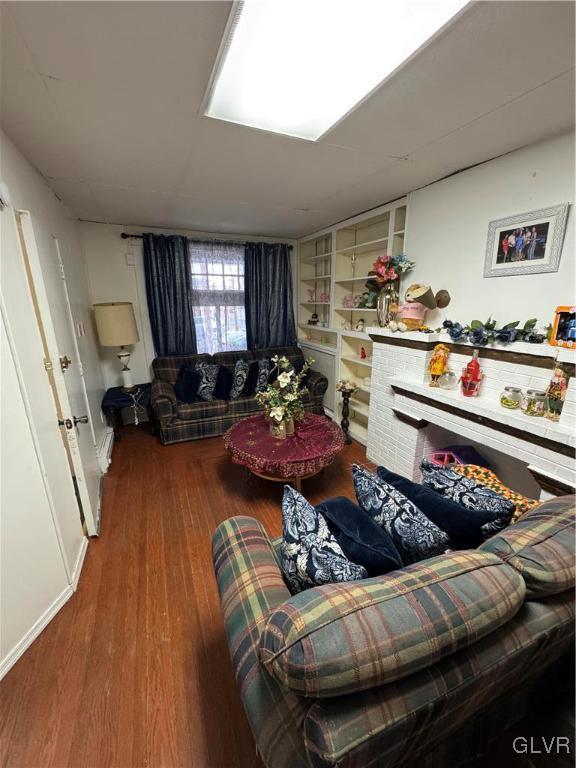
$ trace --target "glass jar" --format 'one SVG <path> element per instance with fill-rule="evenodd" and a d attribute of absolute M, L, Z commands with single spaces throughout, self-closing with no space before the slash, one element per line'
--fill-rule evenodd
<path fill-rule="evenodd" d="M 531 389 L 527 391 L 522 403 L 522 409 L 527 415 L 535 417 L 542 417 L 545 415 L 546 407 L 546 393 L 543 391 Z"/>
<path fill-rule="evenodd" d="M 506 386 L 500 395 L 500 405 L 505 408 L 510 409 L 516 409 L 520 408 L 522 401 L 522 392 L 520 388 L 511 386 Z"/>
<path fill-rule="evenodd" d="M 457 387 L 458 382 L 458 378 L 455 372 L 451 371 L 445 371 L 438 379 L 438 386 L 443 389 L 451 390 Z"/>

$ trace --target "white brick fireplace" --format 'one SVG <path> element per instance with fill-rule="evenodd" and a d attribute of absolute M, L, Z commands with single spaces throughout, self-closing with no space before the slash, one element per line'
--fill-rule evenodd
<path fill-rule="evenodd" d="M 574 373 L 574 352 L 541 345 L 522 343 L 480 349 L 480 361 L 484 376 L 479 398 L 462 397 L 459 389 L 449 391 L 427 386 L 427 368 L 435 343 L 446 343 L 451 349 L 448 365 L 457 375 L 470 359 L 473 346 L 453 343 L 446 334 L 395 333 L 379 328 L 368 328 L 374 344 L 367 454 L 370 460 L 415 480 L 419 480 L 419 467 L 422 457 L 447 444 L 438 445 L 439 427 L 457 436 L 523 461 L 541 488 L 541 497 L 575 491 L 574 465 L 576 410 L 576 376 L 571 376 L 565 405 L 559 422 L 528 416 L 519 410 L 509 411 L 500 406 L 499 395 L 505 385 L 544 390 L 549 382 L 556 356 Z"/>

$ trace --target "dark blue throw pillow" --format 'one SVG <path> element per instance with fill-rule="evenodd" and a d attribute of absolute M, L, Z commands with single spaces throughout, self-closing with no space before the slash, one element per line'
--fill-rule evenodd
<path fill-rule="evenodd" d="M 259 367 L 259 361 L 255 360 L 250 362 L 245 384 L 241 394 L 244 396 L 253 396 L 255 393 L 258 381 Z"/>
<path fill-rule="evenodd" d="M 201 381 L 201 372 L 188 366 L 183 365 L 180 369 L 174 387 L 174 391 L 178 400 L 187 403 L 195 403 L 198 399 L 198 392 Z"/>
<path fill-rule="evenodd" d="M 369 576 L 381 575 L 403 567 L 402 559 L 393 541 L 386 531 L 371 518 L 368 514 L 346 497 L 337 497 L 323 502 L 315 508 L 327 519 L 329 529 L 333 533 L 346 557 L 355 563 L 365 567 Z"/>
<path fill-rule="evenodd" d="M 485 540 L 486 536 L 482 528 L 485 524 L 493 522 L 496 517 L 496 513 L 489 511 L 471 510 L 456 502 L 439 494 L 428 488 L 400 475 L 394 473 L 380 465 L 377 469 L 377 476 L 382 480 L 395 488 L 416 505 L 424 515 L 448 535 L 450 539 L 450 544 L 453 549 L 461 549 L 476 548 Z"/>
<path fill-rule="evenodd" d="M 217 377 L 213 395 L 214 399 L 229 400 L 234 380 L 234 376 L 231 370 L 230 370 L 224 366 L 220 366 Z"/>

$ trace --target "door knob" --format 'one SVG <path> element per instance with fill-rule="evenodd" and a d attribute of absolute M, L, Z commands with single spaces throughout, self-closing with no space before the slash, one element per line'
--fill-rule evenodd
<path fill-rule="evenodd" d="M 62 371 L 64 371 L 68 369 L 72 362 L 67 356 L 64 356 L 60 357 L 60 364 Z"/>
<path fill-rule="evenodd" d="M 73 416 L 73 421 L 75 426 L 79 423 L 83 424 L 87 424 L 89 420 L 87 415 L 86 415 L 79 417 Z"/>
<path fill-rule="evenodd" d="M 71 420 L 69 419 L 59 419 L 58 421 L 58 425 L 64 427 L 69 430 L 73 428 L 73 424 Z"/>

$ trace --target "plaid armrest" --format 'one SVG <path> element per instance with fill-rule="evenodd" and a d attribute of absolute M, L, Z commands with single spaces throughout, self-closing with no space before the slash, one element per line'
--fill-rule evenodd
<path fill-rule="evenodd" d="M 152 382 L 151 393 L 151 404 L 159 420 L 164 420 L 173 416 L 175 412 L 175 406 L 177 399 L 172 384 L 164 380 L 156 379 Z"/>
<path fill-rule="evenodd" d="M 321 402 L 328 387 L 328 380 L 324 374 L 310 369 L 307 374 L 306 382 L 305 384 L 314 400 Z"/>
<path fill-rule="evenodd" d="M 290 598 L 290 593 L 284 581 L 275 552 L 268 536 L 259 521 L 249 517 L 237 516 L 224 521 L 215 531 L 212 542 L 213 561 L 232 663 L 244 707 L 264 763 L 275 768 L 304 768 L 308 765 L 303 740 L 303 722 L 311 703 L 287 690 L 271 677 L 260 663 L 258 653 L 260 635 L 270 612 Z"/>

